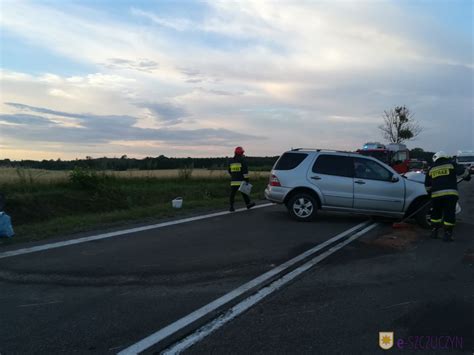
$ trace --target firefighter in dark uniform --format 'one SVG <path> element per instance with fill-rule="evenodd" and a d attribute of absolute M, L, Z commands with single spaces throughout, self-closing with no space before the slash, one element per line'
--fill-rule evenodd
<path fill-rule="evenodd" d="M 456 219 L 455 214 L 456 206 L 458 199 L 457 180 L 458 176 L 466 180 L 470 180 L 469 172 L 461 166 L 452 161 L 446 153 L 439 151 L 433 157 L 433 165 L 428 172 L 425 181 L 425 186 L 427 190 L 431 195 L 432 203 L 432 212 L 431 217 L 432 229 L 431 238 L 437 238 L 439 229 L 444 225 L 444 241 L 453 241 L 453 231 Z"/>
<path fill-rule="evenodd" d="M 248 167 L 244 155 L 244 149 L 240 146 L 235 148 L 234 156 L 229 165 L 228 171 L 231 176 L 230 206 L 230 210 L 231 212 L 235 211 L 234 206 L 235 195 L 238 190 L 240 186 L 244 181 L 247 182 L 249 181 L 249 176 Z M 255 206 L 255 203 L 251 201 L 248 195 L 242 193 L 242 195 L 248 209 L 249 209 Z"/>

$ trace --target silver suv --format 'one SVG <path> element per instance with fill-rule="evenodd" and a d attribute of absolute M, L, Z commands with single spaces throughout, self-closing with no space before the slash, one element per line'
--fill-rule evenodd
<path fill-rule="evenodd" d="M 315 149 L 306 149 L 298 148 L 284 153 L 275 164 L 271 172 L 269 183 L 265 191 L 265 197 L 270 201 L 286 205 L 291 216 L 295 219 L 301 221 L 309 221 L 315 217 L 318 209 L 349 212 L 370 215 L 379 215 L 398 218 L 408 216 L 421 208 L 415 217 L 419 224 L 425 227 L 429 227 L 429 215 L 430 207 L 422 208 L 429 200 L 423 183 L 408 180 L 377 159 L 356 153 Z"/>

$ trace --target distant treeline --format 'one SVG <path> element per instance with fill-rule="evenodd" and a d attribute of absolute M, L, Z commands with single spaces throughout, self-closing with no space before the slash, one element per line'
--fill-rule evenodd
<path fill-rule="evenodd" d="M 106 158 L 108 157 L 96 158 L 86 157 L 86 159 L 66 160 L 44 160 L 40 161 L 30 160 L 12 161 L 8 159 L 0 160 L 0 167 L 28 168 L 52 170 L 71 170 L 77 167 L 98 170 L 113 170 L 117 171 L 134 170 L 183 169 L 181 168 L 214 169 L 226 169 L 230 158 L 226 157 L 222 158 L 171 158 L 161 155 L 157 157 L 149 157 L 142 159 L 129 158 L 125 155 L 120 158 Z M 273 165 L 279 156 L 271 157 L 247 157 L 248 165 L 255 170 L 270 170 Z"/>
<path fill-rule="evenodd" d="M 9 159 L 0 160 L 0 167 L 29 168 L 52 170 L 71 170 L 78 167 L 96 170 L 113 170 L 117 171 L 134 170 L 180 169 L 185 168 L 212 169 L 226 169 L 230 157 L 216 158 L 170 158 L 163 155 L 156 157 L 147 157 L 142 159 L 129 158 L 125 155 L 119 158 L 110 158 L 106 157 L 98 158 L 86 157 L 85 159 L 67 160 L 44 160 L 40 161 L 30 160 L 12 161 Z M 247 157 L 248 165 L 254 170 L 270 170 L 278 158 L 278 156 L 270 157 Z M 427 152 L 420 148 L 415 148 L 410 151 L 410 158 L 427 161 L 428 163 L 432 163 L 433 152 Z"/>
<path fill-rule="evenodd" d="M 430 164 L 432 164 L 432 158 L 435 153 L 433 152 L 424 151 L 423 149 L 419 148 L 415 148 L 411 150 L 410 151 L 410 158 L 412 159 L 416 159 L 424 161 L 426 161 Z"/>

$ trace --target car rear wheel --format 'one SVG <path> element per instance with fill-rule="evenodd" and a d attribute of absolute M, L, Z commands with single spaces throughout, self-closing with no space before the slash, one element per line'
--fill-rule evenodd
<path fill-rule="evenodd" d="M 317 213 L 318 206 L 317 202 L 315 198 L 309 194 L 305 193 L 298 193 L 293 196 L 289 199 L 287 206 L 290 216 L 294 219 L 300 221 L 309 221 L 313 220 Z"/>

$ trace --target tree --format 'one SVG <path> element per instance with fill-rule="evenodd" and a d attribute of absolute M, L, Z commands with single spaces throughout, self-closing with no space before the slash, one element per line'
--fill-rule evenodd
<path fill-rule="evenodd" d="M 423 130 L 423 129 L 414 118 L 414 116 L 406 106 L 396 106 L 388 111 L 384 111 L 383 118 L 384 123 L 378 127 L 382 131 L 383 137 L 392 143 L 401 143 L 416 138 Z"/>
<path fill-rule="evenodd" d="M 430 163 L 432 162 L 432 157 L 434 154 L 434 152 L 426 151 L 425 151 L 421 148 L 418 147 L 411 150 L 410 151 L 410 157 L 414 159 L 423 160 L 424 160 Z"/>

